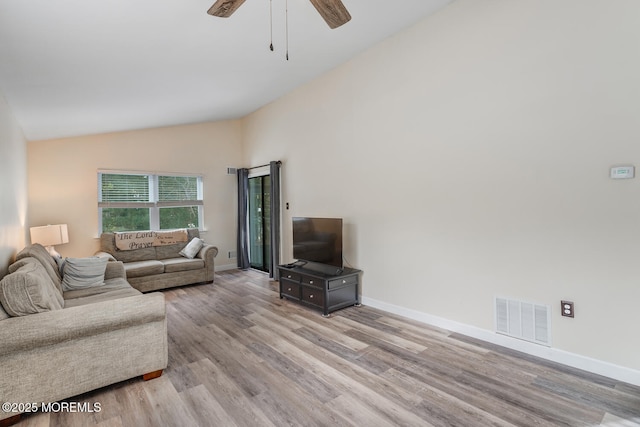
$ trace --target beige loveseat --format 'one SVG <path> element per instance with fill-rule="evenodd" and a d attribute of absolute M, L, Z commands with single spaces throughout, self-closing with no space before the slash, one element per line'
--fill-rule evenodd
<path fill-rule="evenodd" d="M 168 358 L 166 315 L 164 295 L 160 293 L 142 294 L 126 282 L 123 264 L 119 262 L 107 262 L 103 283 L 92 287 L 63 291 L 62 278 L 56 262 L 40 244 L 32 244 L 18 253 L 15 262 L 9 266 L 8 273 L 0 282 L 0 402 L 29 403 L 51 403 L 141 375 L 148 379 L 159 376 L 166 367 Z M 0 408 L 0 422 L 9 423 L 22 412 L 29 412 L 16 407 L 7 412 Z"/>
<path fill-rule="evenodd" d="M 124 263 L 127 279 L 132 286 L 142 292 L 146 292 L 189 284 L 202 283 L 212 283 L 214 279 L 214 259 L 218 252 L 217 247 L 205 243 L 200 250 L 192 260 L 179 254 L 191 240 L 199 237 L 199 229 L 187 229 L 188 235 L 188 242 L 162 246 L 153 246 L 139 249 L 127 250 L 119 250 L 116 245 L 115 233 L 102 233 L 100 240 L 100 251 L 95 254 L 99 256 L 105 256 Z"/>

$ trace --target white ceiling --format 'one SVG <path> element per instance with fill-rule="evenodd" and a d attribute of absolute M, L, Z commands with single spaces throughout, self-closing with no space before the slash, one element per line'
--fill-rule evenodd
<path fill-rule="evenodd" d="M 28 140 L 36 140 L 238 118 L 249 114 L 302 84 L 343 63 L 368 47 L 422 19 L 453 0 L 342 0 L 352 16 L 351 22 L 332 31 L 308 0 L 288 0 L 289 22 L 289 61 L 285 61 L 285 0 L 272 0 L 274 53 L 270 51 L 269 0 L 249 0 L 229 19 L 209 16 L 206 12 L 215 0 L 0 0 L 0 89 Z"/>

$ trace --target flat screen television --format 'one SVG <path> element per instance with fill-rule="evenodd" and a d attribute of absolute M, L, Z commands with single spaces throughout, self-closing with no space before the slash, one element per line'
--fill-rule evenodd
<path fill-rule="evenodd" d="M 342 218 L 325 218 L 293 217 L 293 257 L 303 263 L 316 263 L 336 267 L 341 270 L 343 266 L 342 247 Z"/>

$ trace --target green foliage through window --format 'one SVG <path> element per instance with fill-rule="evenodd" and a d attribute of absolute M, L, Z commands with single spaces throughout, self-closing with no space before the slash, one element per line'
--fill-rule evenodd
<path fill-rule="evenodd" d="M 149 230 L 150 226 L 149 208 L 102 208 L 102 227 L 104 232 L 125 231 L 136 231 Z"/>
<path fill-rule="evenodd" d="M 189 207 L 184 207 L 162 208 L 159 210 L 160 216 L 160 229 L 189 228 L 196 228 L 198 223 L 198 207 L 194 206 Z"/>

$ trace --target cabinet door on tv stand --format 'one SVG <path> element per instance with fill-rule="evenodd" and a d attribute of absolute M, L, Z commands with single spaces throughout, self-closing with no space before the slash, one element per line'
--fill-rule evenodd
<path fill-rule="evenodd" d="M 281 269 L 280 272 L 280 278 L 284 280 L 295 282 L 300 282 L 301 278 L 302 277 L 298 274 L 287 270 Z"/>
<path fill-rule="evenodd" d="M 351 275 L 349 276 L 345 276 L 334 279 L 328 281 L 328 289 L 332 289 L 339 288 L 352 285 L 356 285 L 357 287 L 358 281 L 358 275 Z"/>
<path fill-rule="evenodd" d="M 300 298 L 300 283 L 301 277 L 297 274 L 280 268 L 280 298 L 287 297 L 292 299 L 299 300 Z"/>
<path fill-rule="evenodd" d="M 304 285 L 315 287 L 319 289 L 323 289 L 324 287 L 324 281 L 321 279 L 316 278 L 311 276 L 307 276 L 303 275 L 301 278 L 301 283 Z"/>
<path fill-rule="evenodd" d="M 281 280 L 280 286 L 281 288 L 281 296 L 285 296 L 292 299 L 299 300 L 300 298 L 300 286 L 297 282 L 293 282 L 286 280 Z"/>
<path fill-rule="evenodd" d="M 320 308 L 324 308 L 324 290 L 310 287 L 302 287 L 302 301 L 304 301 Z"/>

